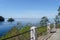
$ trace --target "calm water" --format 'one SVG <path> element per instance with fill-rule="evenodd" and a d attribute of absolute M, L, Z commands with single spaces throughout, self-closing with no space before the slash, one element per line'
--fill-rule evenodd
<path fill-rule="evenodd" d="M 5 21 L 6 22 L 0 23 L 0 36 L 4 35 L 4 34 L 10 30 L 11 30 L 11 28 L 17 25 L 17 22 L 19 22 L 23 25 L 27 24 L 28 23 L 36 24 L 40 22 L 40 19 L 36 18 L 22 18 L 18 19 L 15 19 L 15 22 L 11 23 L 7 22 L 7 18 Z"/>
<path fill-rule="evenodd" d="M 0 36 L 1 36 L 7 32 L 13 27 L 17 24 L 15 23 L 3 22 L 4 23 L 0 23 Z"/>
<path fill-rule="evenodd" d="M 19 22 L 23 25 L 28 24 L 26 23 L 30 23 L 34 24 L 38 23 L 38 19 L 29 19 L 25 18 L 27 19 L 22 18 L 20 19 L 15 19 L 15 22 L 11 23 L 7 22 L 7 18 L 5 21 L 6 22 L 0 23 L 0 36 L 4 35 L 4 34 L 10 30 L 11 30 L 11 28 L 17 25 L 17 22 Z"/>

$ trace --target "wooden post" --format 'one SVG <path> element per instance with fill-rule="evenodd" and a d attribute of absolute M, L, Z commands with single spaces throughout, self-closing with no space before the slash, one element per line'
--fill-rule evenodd
<path fill-rule="evenodd" d="M 31 36 L 31 40 L 37 40 L 36 28 L 37 27 L 33 26 L 31 28 L 31 33 L 30 31 L 31 35 L 29 36 Z"/>

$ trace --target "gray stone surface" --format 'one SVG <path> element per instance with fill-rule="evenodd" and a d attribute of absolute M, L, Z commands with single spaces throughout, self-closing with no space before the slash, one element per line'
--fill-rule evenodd
<path fill-rule="evenodd" d="M 60 29 L 56 29 L 56 33 L 55 33 L 47 40 L 60 40 Z"/>

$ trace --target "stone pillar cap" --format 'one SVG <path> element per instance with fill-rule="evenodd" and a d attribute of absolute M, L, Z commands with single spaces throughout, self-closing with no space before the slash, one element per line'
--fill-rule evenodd
<path fill-rule="evenodd" d="M 33 26 L 30 28 L 33 29 L 37 27 Z"/>

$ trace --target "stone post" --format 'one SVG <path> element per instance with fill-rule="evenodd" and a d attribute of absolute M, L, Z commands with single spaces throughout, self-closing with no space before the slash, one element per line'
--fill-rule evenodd
<path fill-rule="evenodd" d="M 56 26 L 54 22 L 53 32 L 54 31 L 55 33 L 56 30 Z"/>
<path fill-rule="evenodd" d="M 50 33 L 50 23 L 48 23 L 47 26 L 47 33 Z"/>
<path fill-rule="evenodd" d="M 37 27 L 33 26 L 31 28 L 31 33 L 30 31 L 31 35 L 29 36 L 31 36 L 31 40 L 37 40 L 36 28 Z"/>

